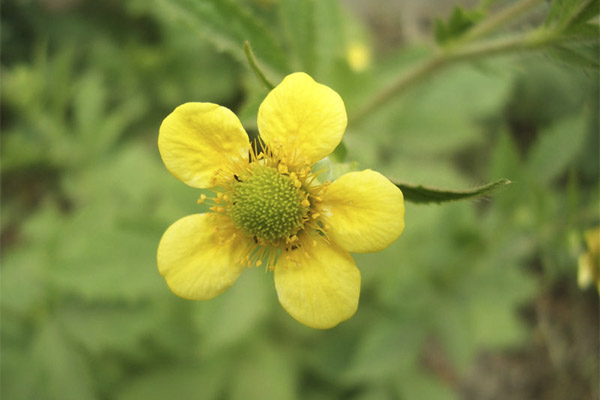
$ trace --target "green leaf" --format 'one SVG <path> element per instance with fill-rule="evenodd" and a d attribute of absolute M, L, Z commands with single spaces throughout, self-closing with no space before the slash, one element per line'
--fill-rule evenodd
<path fill-rule="evenodd" d="M 488 195 L 497 190 L 505 188 L 512 182 L 507 179 L 502 179 L 468 190 L 459 191 L 439 189 L 437 188 L 426 187 L 422 185 L 415 185 L 399 182 L 394 182 L 396 186 L 402 190 L 406 201 L 416 203 L 441 203 L 451 201 L 478 198 Z"/>
<path fill-rule="evenodd" d="M 79 400 L 96 399 L 92 383 L 93 376 L 84 357 L 72 343 L 68 342 L 59 325 L 53 321 L 48 321 L 39 331 L 34 339 L 31 356 L 31 370 L 27 372 L 35 376 L 36 382 L 34 386 L 32 398 L 44 399 Z"/>
<path fill-rule="evenodd" d="M 317 70 L 315 72 L 316 77 L 326 82 L 331 82 L 337 74 L 336 71 L 337 61 L 344 51 L 343 47 L 346 42 L 344 30 L 346 26 L 347 19 L 344 18 L 342 6 L 337 0 L 320 0 L 313 3 L 314 7 L 315 25 L 315 36 L 319 39 L 314 41 L 315 50 L 315 54 L 318 61 L 315 66 Z"/>
<path fill-rule="evenodd" d="M 281 24 L 287 40 L 293 53 L 293 66 L 295 70 L 301 70 L 313 75 L 317 61 L 316 56 L 315 17 L 315 7 L 314 0 L 283 0 L 279 2 Z"/>
<path fill-rule="evenodd" d="M 180 399 L 204 399 L 209 400 L 221 398 L 220 394 L 223 388 L 227 384 L 231 370 L 230 362 L 221 358 L 206 360 L 202 365 L 193 364 L 189 365 L 181 364 L 161 366 L 147 373 L 140 375 L 136 374 L 136 378 L 126 380 L 122 390 L 120 390 L 115 398 L 119 400 L 163 400 L 167 398 Z"/>
<path fill-rule="evenodd" d="M 405 376 L 403 380 L 398 380 L 396 383 L 398 390 L 401 394 L 400 398 L 411 399 L 447 400 L 452 400 L 457 399 L 457 394 L 453 391 L 449 385 L 445 384 L 442 379 L 437 378 L 430 374 L 416 368 Z"/>
<path fill-rule="evenodd" d="M 527 167 L 533 181 L 542 185 L 547 184 L 565 172 L 572 161 L 574 161 L 578 153 L 582 150 L 585 140 L 587 132 L 587 128 L 585 114 L 580 114 L 570 118 L 565 118 L 542 132 L 534 146 L 531 150 L 528 158 Z"/>
<path fill-rule="evenodd" d="M 444 44 L 463 35 L 465 33 L 486 15 L 477 10 L 464 10 L 460 7 L 455 7 L 451 16 L 447 22 L 437 19 L 435 23 L 435 37 L 438 44 Z"/>
<path fill-rule="evenodd" d="M 552 4 L 545 23 L 548 26 L 554 26 L 561 29 L 568 25 L 572 18 L 576 17 L 579 7 L 581 0 L 554 0 Z"/>
<path fill-rule="evenodd" d="M 265 318 L 268 314 L 269 308 L 273 303 L 268 295 L 272 289 L 272 277 L 259 267 L 246 270 L 235 284 L 222 295 L 208 302 L 195 303 L 194 321 L 198 330 L 203 336 L 203 341 L 201 347 L 203 354 L 211 354 L 233 346 L 246 340 Z"/>
<path fill-rule="evenodd" d="M 598 16 L 600 13 L 600 0 L 588 0 L 579 10 L 573 17 L 571 21 L 571 25 L 575 25 L 585 23 L 589 21 L 593 18 Z"/>
<path fill-rule="evenodd" d="M 243 51 L 243 45 L 245 41 L 250 41 L 254 48 L 257 58 L 266 69 L 281 73 L 287 73 L 289 69 L 285 54 L 280 43 L 273 33 L 265 26 L 261 20 L 244 8 L 239 3 L 232 0 L 206 0 L 202 1 L 186 0 L 178 0 L 170 1 L 158 0 L 159 10 L 164 10 L 176 18 L 188 23 L 218 48 L 229 53 L 241 62 L 245 64 L 245 57 Z M 193 35 L 189 38 L 193 40 Z"/>
<path fill-rule="evenodd" d="M 268 342 L 260 338 L 247 344 L 244 349 L 238 357 L 238 361 L 235 365 L 235 369 L 230 372 L 229 379 L 229 394 L 226 398 L 233 400 L 258 400 L 267 399 L 290 400 L 298 399 L 298 384 L 297 361 L 292 358 L 292 354 L 287 352 L 285 348 L 278 348 L 273 341 Z M 257 382 L 264 382 L 267 384 L 257 384 Z"/>
<path fill-rule="evenodd" d="M 598 69 L 600 65 L 597 54 L 598 54 L 598 46 L 577 46 L 571 45 L 569 46 L 565 45 L 561 46 L 560 45 L 552 48 L 547 53 L 553 58 L 558 61 L 569 65 L 591 69 Z"/>

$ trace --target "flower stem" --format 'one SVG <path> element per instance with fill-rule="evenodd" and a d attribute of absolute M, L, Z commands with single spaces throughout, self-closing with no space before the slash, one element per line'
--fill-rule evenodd
<path fill-rule="evenodd" d="M 251 48 L 249 41 L 244 41 L 244 52 L 246 56 L 249 65 L 259 80 L 271 91 L 275 86 L 265 75 L 260 68 L 257 63 L 256 58 Z"/>

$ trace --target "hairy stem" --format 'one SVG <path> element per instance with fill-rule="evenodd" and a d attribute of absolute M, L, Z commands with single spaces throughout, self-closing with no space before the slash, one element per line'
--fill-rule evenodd
<path fill-rule="evenodd" d="M 525 49 L 542 47 L 552 40 L 550 35 L 539 35 L 536 31 L 506 39 L 493 40 L 471 45 L 469 43 L 513 21 L 519 16 L 544 0 L 523 0 L 485 20 L 468 32 L 461 38 L 446 48 L 442 48 L 435 54 L 428 59 L 401 74 L 396 80 L 376 94 L 354 113 L 349 124 L 357 124 L 373 111 L 414 84 L 418 83 L 444 67 L 461 60 L 474 59 L 492 55 Z"/>
<path fill-rule="evenodd" d="M 275 87 L 273 83 L 269 81 L 269 80 L 259 67 L 253 52 L 250 45 L 249 41 L 244 41 L 244 52 L 246 56 L 249 65 L 259 80 L 270 90 L 271 90 Z"/>

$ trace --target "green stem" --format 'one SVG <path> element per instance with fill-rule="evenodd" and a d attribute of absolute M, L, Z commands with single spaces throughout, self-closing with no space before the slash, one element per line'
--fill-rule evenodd
<path fill-rule="evenodd" d="M 460 60 L 471 59 L 533 47 L 539 47 L 544 46 L 546 37 L 542 40 L 537 39 L 531 40 L 535 32 L 513 38 L 489 41 L 476 45 L 469 46 L 468 43 L 514 20 L 520 15 L 544 0 L 523 0 L 485 20 L 466 34 L 459 40 L 447 48 L 439 49 L 435 55 L 403 73 L 393 82 L 369 100 L 353 114 L 349 124 L 357 124 L 373 111 L 391 99 L 411 86 L 420 82 L 442 68 Z"/>
<path fill-rule="evenodd" d="M 259 80 L 271 91 L 275 86 L 265 75 L 259 67 L 254 54 L 251 48 L 249 41 L 244 41 L 244 52 L 246 56 L 249 65 Z"/>
<path fill-rule="evenodd" d="M 468 42 L 481 37 L 516 20 L 521 15 L 531 8 L 544 1 L 542 0 L 522 0 L 490 17 L 484 20 L 465 33 L 459 40 L 459 42 Z"/>

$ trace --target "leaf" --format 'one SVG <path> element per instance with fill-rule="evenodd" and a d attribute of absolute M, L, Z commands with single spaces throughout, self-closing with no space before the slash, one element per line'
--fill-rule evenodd
<path fill-rule="evenodd" d="M 578 12 L 574 15 L 571 21 L 571 25 L 576 25 L 588 22 L 589 21 L 600 14 L 600 0 L 588 0 L 584 6 L 580 8 Z"/>
<path fill-rule="evenodd" d="M 268 295 L 272 289 L 272 276 L 260 268 L 254 268 L 246 270 L 235 284 L 220 296 L 208 302 L 199 302 L 194 304 L 197 308 L 193 318 L 197 328 L 203 335 L 201 347 L 203 354 L 211 354 L 246 341 L 258 327 L 268 314 L 269 308 L 273 303 L 269 299 Z"/>
<path fill-rule="evenodd" d="M 471 10 L 465 11 L 459 6 L 455 7 L 451 16 L 447 22 L 437 19 L 435 23 L 435 37 L 438 44 L 444 44 L 463 35 L 465 33 L 473 26 L 485 16 L 485 14 L 477 10 Z"/>
<path fill-rule="evenodd" d="M 527 168 L 533 181 L 541 185 L 548 184 L 554 179 L 560 176 L 568 167 L 582 149 L 585 142 L 587 131 L 586 119 L 584 118 L 585 114 L 580 114 L 573 117 L 563 119 L 547 129 L 543 131 L 529 154 L 527 162 Z"/>
<path fill-rule="evenodd" d="M 281 0 L 279 4 L 281 24 L 294 56 L 294 69 L 298 69 L 313 75 L 317 62 L 316 58 L 315 13 L 315 4 L 314 0 Z"/>
<path fill-rule="evenodd" d="M 552 23 L 556 24 L 559 28 L 563 28 L 580 24 L 585 23 L 589 21 L 600 13 L 600 0 L 555 0 L 550 10 L 546 23 L 547 25 Z"/>
<path fill-rule="evenodd" d="M 245 346 L 239 357 L 234 370 L 231 371 L 229 376 L 231 380 L 229 384 L 230 392 L 226 398 L 233 400 L 260 400 L 265 399 L 294 400 L 298 398 L 297 394 L 299 385 L 297 367 L 298 361 L 291 358 L 292 354 L 287 352 L 285 348 L 278 348 L 273 341 L 268 341 L 257 336 L 259 338 Z M 268 384 L 256 384 L 263 381 Z"/>
<path fill-rule="evenodd" d="M 159 9 L 168 12 L 177 19 L 187 22 L 218 48 L 229 53 L 241 62 L 245 62 L 243 50 L 243 45 L 246 40 L 252 43 L 257 57 L 265 69 L 271 70 L 281 73 L 288 73 L 289 69 L 285 54 L 280 43 L 273 33 L 255 16 L 240 6 L 240 3 L 232 0 L 205 0 L 201 1 L 187 0 L 178 0 L 170 1 L 158 0 Z"/>
<path fill-rule="evenodd" d="M 37 333 L 34 341 L 30 360 L 32 369 L 28 372 L 35 376 L 36 382 L 34 386 L 32 398 L 48 399 L 77 400 L 95 399 L 92 382 L 93 377 L 83 356 L 66 338 L 59 325 L 53 321 L 48 321 Z"/>
<path fill-rule="evenodd" d="M 582 0 L 553 0 L 551 7 L 545 22 L 546 26 L 555 26 L 558 30 L 562 29 L 568 25 L 577 15 L 581 1 Z"/>
<path fill-rule="evenodd" d="M 401 189 L 404 195 L 404 199 L 409 202 L 425 204 L 426 203 L 441 203 L 451 201 L 477 198 L 488 195 L 497 190 L 505 188 L 512 182 L 507 179 L 501 179 L 472 189 L 460 191 L 439 189 L 437 188 L 426 187 L 422 185 L 415 185 L 399 182 L 394 182 L 397 187 Z"/>
<path fill-rule="evenodd" d="M 316 67 L 315 76 L 326 82 L 332 82 L 337 74 L 334 72 L 338 58 L 344 52 L 342 47 L 345 43 L 345 38 L 344 29 L 348 18 L 344 18 L 342 6 L 337 0 L 320 0 L 313 3 L 314 7 L 315 27 L 315 36 L 319 39 L 314 42 L 316 57 L 318 61 L 315 66 Z"/>
<path fill-rule="evenodd" d="M 444 381 L 416 368 L 415 368 L 401 380 L 398 380 L 396 383 L 398 390 L 401 394 L 401 398 L 410 399 L 448 400 L 453 400 L 459 398 L 453 389 Z"/>
<path fill-rule="evenodd" d="M 115 398 L 119 400 L 162 400 L 167 398 L 180 399 L 203 399 L 208 400 L 221 398 L 220 393 L 228 381 L 231 367 L 230 362 L 222 357 L 204 361 L 203 365 L 190 364 L 192 365 L 181 364 L 161 366 L 149 372 L 124 381 L 124 385 Z"/>
<path fill-rule="evenodd" d="M 404 374 L 418 361 L 419 351 L 425 336 L 424 330 L 422 325 L 411 320 L 400 320 L 380 319 L 363 331 L 362 335 L 352 351 L 352 356 L 348 363 L 347 368 L 342 376 L 344 381 L 352 384 L 372 382 L 383 377 L 393 377 Z"/>
<path fill-rule="evenodd" d="M 597 55 L 598 53 L 598 46 L 591 46 L 587 47 L 570 45 L 572 46 L 563 45 L 563 46 L 558 45 L 548 50 L 548 54 L 557 61 L 574 66 L 592 69 L 598 69 L 600 66 Z"/>

